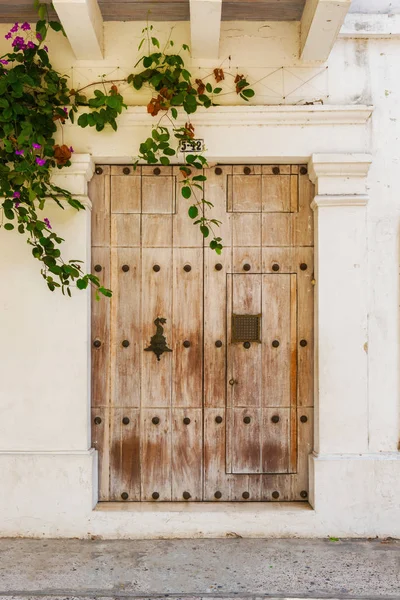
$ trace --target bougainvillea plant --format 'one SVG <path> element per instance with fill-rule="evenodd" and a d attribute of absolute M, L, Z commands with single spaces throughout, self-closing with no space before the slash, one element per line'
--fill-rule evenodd
<path fill-rule="evenodd" d="M 49 28 L 63 33 L 61 24 L 47 19 L 47 5 L 35 1 L 40 17 L 34 28 L 28 23 L 16 23 L 5 36 L 11 45 L 11 50 L 0 58 L 0 195 L 2 199 L 3 218 L 0 226 L 26 235 L 34 257 L 42 263 L 41 273 L 51 291 L 57 288 L 71 296 L 71 286 L 86 290 L 89 284 L 96 288 L 97 295 L 111 296 L 111 291 L 101 286 L 97 276 L 82 271 L 82 262 L 78 260 L 63 261 L 60 249 L 63 240 L 54 230 L 46 212 L 47 199 L 53 199 L 61 209 L 67 204 L 79 211 L 85 207 L 66 190 L 54 185 L 51 180 L 52 170 L 70 166 L 73 149 L 69 144 L 56 144 L 55 133 L 69 118 L 73 123 L 78 112 L 77 124 L 81 127 L 93 127 L 99 132 L 109 125 L 116 131 L 118 115 L 127 107 L 115 81 L 100 81 L 102 89 L 94 89 L 90 99 L 80 90 L 70 89 L 66 78 L 57 73 L 51 66 L 45 41 Z M 142 69 L 123 80 L 137 90 L 147 86 L 152 93 L 146 111 L 158 120 L 149 137 L 140 144 L 136 163 L 169 165 L 171 158 L 177 155 L 176 143 L 193 140 L 195 133 L 189 117 L 200 106 L 210 108 L 223 89 L 217 86 L 225 77 L 224 71 L 218 67 L 206 78 L 193 80 L 191 73 L 186 69 L 181 53 L 190 49 L 184 44 L 178 53 L 172 53 L 174 44 L 170 38 L 162 51 L 159 42 L 152 34 L 152 25 L 143 30 L 144 37 L 139 46 L 139 52 L 146 43 L 148 52 L 142 55 L 135 67 L 142 65 Z M 183 176 L 180 181 L 182 196 L 189 200 L 188 214 L 217 253 L 222 252 L 222 241 L 214 231 L 220 222 L 206 215 L 212 204 L 204 198 L 205 169 L 208 165 L 202 153 L 184 155 L 184 163 L 179 167 Z M 255 95 L 244 76 L 238 74 L 234 79 L 235 91 L 244 101 Z M 185 126 L 175 124 L 181 110 L 185 112 Z M 93 88 L 100 83 L 96 82 L 84 88 Z M 207 78 L 213 78 L 217 85 L 213 86 Z M 87 107 L 88 111 L 82 112 L 82 107 Z"/>

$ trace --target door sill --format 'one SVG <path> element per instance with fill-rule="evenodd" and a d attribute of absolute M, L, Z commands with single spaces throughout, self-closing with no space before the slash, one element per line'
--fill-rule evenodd
<path fill-rule="evenodd" d="M 96 512 L 146 512 L 169 513 L 174 512 L 197 513 L 225 513 L 229 512 L 242 513 L 255 513 L 292 512 L 314 511 L 309 502 L 202 502 L 102 502 L 98 502 L 94 509 Z"/>

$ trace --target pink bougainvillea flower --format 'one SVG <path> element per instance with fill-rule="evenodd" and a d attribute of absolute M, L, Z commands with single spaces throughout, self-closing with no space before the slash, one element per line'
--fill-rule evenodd
<path fill-rule="evenodd" d="M 16 155 L 20 156 L 24 155 L 24 150 L 16 150 L 15 153 Z"/>
<path fill-rule="evenodd" d="M 36 47 L 34 43 L 32 41 L 28 41 L 27 46 L 28 49 L 34 49 Z"/>
<path fill-rule="evenodd" d="M 44 159 L 42 159 L 38 157 L 37 156 L 35 160 L 36 162 L 39 166 L 44 166 L 46 164 L 46 160 Z"/>
<path fill-rule="evenodd" d="M 20 198 L 21 195 L 19 191 L 15 191 L 13 194 L 13 197 L 16 198 Z"/>
<path fill-rule="evenodd" d="M 41 145 L 36 143 L 32 143 L 32 147 L 35 149 L 40 149 L 41 147 Z"/>
<path fill-rule="evenodd" d="M 4 65 L 10 64 L 9 63 L 9 61 L 4 59 L 0 59 L 0 63 Z"/>
<path fill-rule="evenodd" d="M 21 28 L 23 31 L 27 31 L 31 29 L 31 27 L 29 23 L 28 22 L 24 22 L 21 26 Z"/>
<path fill-rule="evenodd" d="M 52 229 L 50 222 L 48 218 L 44 218 L 44 222 L 46 225 L 48 229 Z"/>
<path fill-rule="evenodd" d="M 67 106 L 66 108 L 64 105 L 63 110 L 65 113 L 66 114 L 68 114 L 68 111 Z"/>
<path fill-rule="evenodd" d="M 43 48 L 46 52 L 48 52 L 48 48 L 47 45 L 44 45 Z"/>
<path fill-rule="evenodd" d="M 14 204 L 15 208 L 19 208 L 20 204 L 20 202 L 15 202 L 15 206 Z"/>
<path fill-rule="evenodd" d="M 19 28 L 19 24 L 17 23 L 15 23 L 13 27 L 10 30 L 11 33 L 13 33 L 17 32 Z"/>
<path fill-rule="evenodd" d="M 40 33 L 36 33 L 36 38 L 40 41 L 43 39 L 41 34 Z"/>
<path fill-rule="evenodd" d="M 5 39 L 11 39 L 12 35 L 10 32 L 5 35 Z"/>
<path fill-rule="evenodd" d="M 25 40 L 20 36 L 16 36 L 13 41 L 12 44 L 12 46 L 17 48 L 18 49 L 26 49 L 27 45 L 26 47 Z"/>
<path fill-rule="evenodd" d="M 74 154 L 74 150 L 72 146 L 71 147 L 70 145 L 69 150 L 72 154 L 73 152 Z"/>

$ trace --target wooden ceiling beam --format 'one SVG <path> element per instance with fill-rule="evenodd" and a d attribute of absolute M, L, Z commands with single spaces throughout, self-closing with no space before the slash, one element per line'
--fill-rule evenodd
<path fill-rule="evenodd" d="M 103 20 L 97 0 L 53 0 L 53 6 L 57 13 L 76 58 L 80 60 L 103 60 Z"/>
<path fill-rule="evenodd" d="M 327 60 L 338 35 L 351 4 L 351 0 L 306 0 L 303 15 L 301 21 L 301 42 L 300 55 L 303 60 L 309 62 L 323 62 Z"/>
<path fill-rule="evenodd" d="M 190 0 L 190 17 L 191 39 L 191 51 L 193 59 L 217 59 L 219 55 L 220 32 L 221 24 L 222 0 Z"/>

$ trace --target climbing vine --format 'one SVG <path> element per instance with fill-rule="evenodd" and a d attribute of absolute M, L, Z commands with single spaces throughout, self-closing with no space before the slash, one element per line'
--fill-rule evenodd
<path fill-rule="evenodd" d="M 41 262 L 41 273 L 51 291 L 57 288 L 71 296 L 71 285 L 84 290 L 90 285 L 96 287 L 97 295 L 111 296 L 111 291 L 103 287 L 95 275 L 83 272 L 81 260 L 63 260 L 60 247 L 64 240 L 55 232 L 49 219 L 45 214 L 47 199 L 53 199 L 61 209 L 68 205 L 79 211 L 85 207 L 67 190 L 54 185 L 51 180 L 52 170 L 70 166 L 74 149 L 68 144 L 56 144 L 55 137 L 57 130 L 69 120 L 81 127 L 93 127 L 99 132 L 108 126 L 117 131 L 117 118 L 127 107 L 117 85 L 123 81 L 137 90 L 148 88 L 151 95 L 146 110 L 157 120 L 148 138 L 140 144 L 135 166 L 139 163 L 169 165 L 179 151 L 179 144 L 189 143 L 195 138 L 195 130 L 189 116 L 199 108 L 215 106 L 222 89 L 218 84 L 226 78 L 222 68 L 216 68 L 207 77 L 194 79 L 185 66 L 184 55 L 190 51 L 185 43 L 176 53 L 173 40 L 169 38 L 162 50 L 151 25 L 143 29 L 143 37 L 138 49 L 142 54 L 135 66 L 136 71 L 123 80 L 102 80 L 100 90 L 98 81 L 76 90 L 68 86 L 67 78 L 56 72 L 50 63 L 46 39 L 49 28 L 64 33 L 59 22 L 48 21 L 47 5 L 34 0 L 40 17 L 34 28 L 28 23 L 16 23 L 5 36 L 11 45 L 11 50 L 0 58 L 0 195 L 3 199 L 1 227 L 9 231 L 15 230 L 26 236 L 34 257 Z M 202 152 L 184 153 L 180 182 L 182 196 L 188 200 L 188 215 L 217 253 L 222 251 L 222 240 L 216 232 L 220 222 L 209 215 L 212 204 L 205 198 L 204 189 L 207 160 Z M 236 92 L 245 102 L 255 95 L 244 75 L 237 74 L 233 81 Z M 179 124 L 179 116 L 183 111 L 185 124 Z"/>

